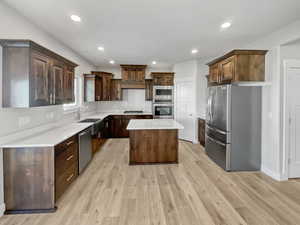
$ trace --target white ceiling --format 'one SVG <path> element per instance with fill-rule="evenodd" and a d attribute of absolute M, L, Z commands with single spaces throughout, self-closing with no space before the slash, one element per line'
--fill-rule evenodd
<path fill-rule="evenodd" d="M 247 43 L 255 40 L 283 26 L 300 18 L 300 0 L 294 0 L 200 0 L 92 0 L 61 0 L 57 1 L 49 0 L 3 0 L 9 5 L 62 42 L 96 66 L 106 66 L 111 59 L 115 60 L 117 64 L 127 63 L 138 64 L 149 64 L 155 59 L 159 65 L 167 65 L 195 58 L 215 56 L 230 48 L 240 47 Z M 220 25 L 226 21 L 232 21 L 232 27 L 225 31 L 220 31 Z M 75 23 L 68 18 L 73 14 L 78 14 L 82 19 L 82 23 Z M 199 48 L 199 53 L 195 56 L 189 52 L 194 48 Z M 105 47 L 105 52 L 101 52 L 96 49 L 100 45 Z"/>

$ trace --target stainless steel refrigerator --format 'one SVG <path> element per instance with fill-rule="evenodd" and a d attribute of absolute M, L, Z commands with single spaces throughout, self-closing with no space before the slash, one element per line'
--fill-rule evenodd
<path fill-rule="evenodd" d="M 253 86 L 225 85 L 216 86 L 208 87 L 207 100 L 206 123 L 206 141 L 205 150 L 207 154 L 214 162 L 227 171 L 251 171 L 260 170 L 261 162 L 261 87 Z"/>

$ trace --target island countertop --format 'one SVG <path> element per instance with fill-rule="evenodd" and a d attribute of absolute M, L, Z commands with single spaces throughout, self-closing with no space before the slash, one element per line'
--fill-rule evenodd
<path fill-rule="evenodd" d="M 171 129 L 169 130 L 175 129 L 180 130 L 185 128 L 179 123 L 172 119 L 136 119 L 138 120 L 133 119 L 132 121 L 131 119 L 127 127 L 127 130 L 166 130 Z"/>

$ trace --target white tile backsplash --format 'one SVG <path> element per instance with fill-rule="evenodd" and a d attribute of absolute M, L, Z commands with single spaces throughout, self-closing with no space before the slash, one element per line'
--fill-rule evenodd
<path fill-rule="evenodd" d="M 145 101 L 145 90 L 143 89 L 125 89 L 121 91 L 123 95 L 122 101 L 115 101 L 99 102 L 98 104 L 97 111 L 100 112 L 123 111 L 128 110 L 141 110 L 147 112 L 151 112 L 152 110 L 152 102 L 150 101 Z"/>

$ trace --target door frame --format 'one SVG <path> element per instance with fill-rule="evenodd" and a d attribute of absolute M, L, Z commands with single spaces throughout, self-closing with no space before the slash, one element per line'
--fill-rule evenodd
<path fill-rule="evenodd" d="M 287 94 L 288 84 L 288 80 L 287 75 L 288 77 L 289 68 L 298 67 L 300 68 L 300 60 L 293 59 L 283 60 L 283 76 L 282 80 L 283 84 L 282 111 L 283 112 L 282 119 L 282 133 L 283 131 L 282 138 L 283 136 L 282 143 L 282 147 L 283 151 L 282 158 L 281 163 L 282 161 L 282 180 L 288 180 L 289 178 L 289 173 L 290 145 L 290 140 L 289 142 L 290 132 L 289 120 L 290 118 L 288 104 Z"/>
<path fill-rule="evenodd" d="M 174 79 L 174 119 L 177 120 L 177 90 L 176 85 L 177 83 L 186 82 L 191 82 L 193 85 L 193 97 L 194 109 L 192 115 L 193 120 L 194 124 L 194 130 L 192 143 L 194 144 L 198 144 L 199 143 L 198 138 L 198 131 L 196 111 L 197 104 L 196 89 L 196 83 L 193 78 L 176 78 L 178 79 Z M 183 141 L 187 141 L 189 140 L 185 140 Z M 181 138 L 180 140 L 182 140 Z"/>

